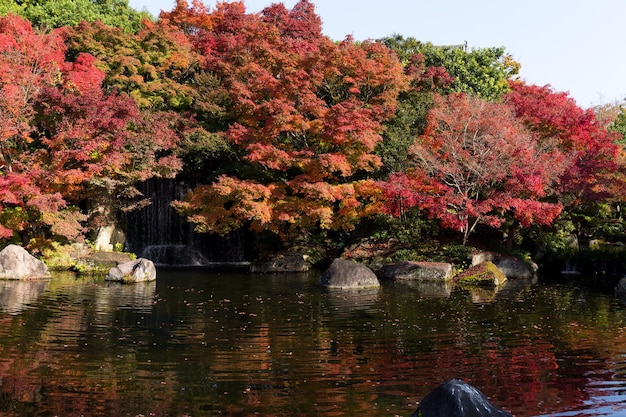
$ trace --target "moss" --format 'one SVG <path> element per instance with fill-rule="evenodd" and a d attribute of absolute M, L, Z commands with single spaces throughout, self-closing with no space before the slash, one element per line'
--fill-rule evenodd
<path fill-rule="evenodd" d="M 496 265 L 489 261 L 469 268 L 455 277 L 455 280 L 460 284 L 470 286 L 483 286 L 496 287 L 504 283 L 507 279 L 505 275 Z"/>
<path fill-rule="evenodd" d="M 74 244 L 66 245 L 54 244 L 51 248 L 47 249 L 42 253 L 44 261 L 50 270 L 57 271 L 70 271 L 74 272 L 78 275 L 99 275 L 108 273 L 111 267 L 117 266 L 120 263 L 131 261 L 136 258 L 136 255 L 128 253 L 110 252 L 96 252 L 90 249 L 85 244 Z"/>

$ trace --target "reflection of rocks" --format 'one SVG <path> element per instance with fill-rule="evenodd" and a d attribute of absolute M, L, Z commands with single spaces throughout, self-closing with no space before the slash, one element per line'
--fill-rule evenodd
<path fill-rule="evenodd" d="M 487 304 L 495 302 L 500 289 L 499 287 L 493 288 L 469 287 L 465 287 L 464 289 L 469 295 L 473 303 L 478 304 Z"/>
<path fill-rule="evenodd" d="M 105 287 L 101 297 L 103 297 L 100 302 L 104 301 L 108 308 L 125 308 L 141 310 L 151 309 L 154 303 L 156 292 L 156 281 L 142 282 L 133 285 L 123 285 L 119 283 L 110 283 Z"/>
<path fill-rule="evenodd" d="M 156 269 L 153 262 L 143 258 L 136 259 L 137 260 L 121 264 L 116 267 L 111 268 L 105 279 L 108 281 L 114 281 L 128 283 L 132 283 L 152 281 L 156 280 Z"/>
<path fill-rule="evenodd" d="M 0 311 L 11 314 L 18 313 L 26 308 L 30 304 L 34 303 L 48 287 L 50 280 L 32 280 L 28 281 L 20 280 L 0 280 Z"/>
<path fill-rule="evenodd" d="M 528 278 L 523 278 L 507 280 L 498 293 L 498 298 L 513 298 L 520 294 L 537 283 L 538 279 L 537 275 L 533 275 L 532 277 Z"/>
<path fill-rule="evenodd" d="M 372 270 L 365 265 L 350 260 L 340 259 L 335 259 L 328 269 L 323 273 L 317 284 L 323 286 L 330 288 L 341 288 L 346 289 L 355 288 L 380 287 L 378 279 Z"/>
<path fill-rule="evenodd" d="M 347 313 L 362 310 L 366 310 L 372 307 L 376 301 L 378 301 L 380 294 L 380 288 L 363 288 L 349 291 L 328 291 L 326 295 L 329 301 L 329 305 L 333 306 L 336 312 L 343 312 Z"/>
<path fill-rule="evenodd" d="M 32 279 L 49 278 L 50 274 L 46 265 L 41 261 L 35 258 L 22 247 L 15 245 L 9 245 L 0 252 L 0 279 Z"/>
<path fill-rule="evenodd" d="M 455 379 L 444 382 L 437 388 L 429 393 L 421 402 L 418 408 L 412 415 L 413 417 L 512 417 L 511 414 L 496 407 L 478 390 L 474 387 L 459 379 Z"/>
<path fill-rule="evenodd" d="M 446 298 L 450 296 L 454 287 L 453 283 L 450 281 L 427 281 L 405 280 L 407 281 L 402 281 L 402 285 L 406 285 L 413 289 L 417 290 L 421 296 L 429 298 Z"/>

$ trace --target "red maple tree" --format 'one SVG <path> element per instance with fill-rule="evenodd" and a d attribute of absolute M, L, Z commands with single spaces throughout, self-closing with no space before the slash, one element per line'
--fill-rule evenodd
<path fill-rule="evenodd" d="M 435 96 L 435 105 L 428 115 L 428 124 L 425 133 L 418 138 L 410 151 L 415 165 L 408 172 L 395 174 L 384 186 L 388 203 L 385 209 L 395 216 L 410 207 L 416 206 L 426 211 L 430 217 L 439 219 L 443 227 L 454 229 L 462 232 L 464 245 L 477 225 L 483 223 L 496 228 L 512 217 L 524 227 L 533 223 L 549 224 L 560 214 L 562 206 L 558 203 L 543 201 L 549 195 L 566 168 L 567 159 L 556 147 L 539 144 L 534 135 L 516 119 L 511 108 L 505 104 L 484 101 L 476 97 L 463 94 L 453 94 L 448 96 Z"/>
<path fill-rule="evenodd" d="M 98 199 L 105 193 L 114 201 L 120 200 L 122 190 L 130 189 L 135 182 L 154 176 L 173 176 L 180 168 L 180 163 L 174 153 L 176 137 L 168 124 L 167 113 L 143 113 L 129 96 L 106 91 L 101 87 L 106 74 L 95 67 L 93 55 L 79 54 L 73 62 L 66 62 L 63 31 L 57 30 L 47 33 L 34 31 L 28 21 L 10 15 L 0 18 L 0 217 L 0 237 L 8 238 L 18 236 L 26 244 L 36 245 L 38 240 L 51 235 L 73 240 L 82 237 L 86 215 L 76 208 L 78 203 Z"/>
<path fill-rule="evenodd" d="M 556 146 L 569 157 L 571 163 L 566 171 L 561 174 L 559 190 L 562 202 L 568 206 L 575 206 L 584 201 L 599 201 L 624 192 L 623 182 L 615 176 L 618 170 L 618 159 L 619 147 L 616 142 L 618 138 L 615 132 L 609 132 L 602 123 L 598 122 L 592 109 L 584 110 L 566 93 L 555 92 L 548 86 L 528 85 L 520 81 L 510 81 L 511 91 L 504 98 L 514 109 L 516 116 L 522 120 L 529 129 L 537 135 L 538 141 Z"/>

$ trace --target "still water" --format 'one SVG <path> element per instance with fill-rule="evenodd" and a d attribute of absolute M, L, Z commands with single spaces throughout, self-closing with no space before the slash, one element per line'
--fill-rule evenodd
<path fill-rule="evenodd" d="M 101 279 L 57 274 L 50 281 L 0 282 L 0 416 L 410 416 L 420 399 L 446 379 L 461 378 L 478 388 L 496 404 L 518 416 L 626 416 L 626 308 L 622 300 L 609 293 L 595 292 L 569 285 L 539 283 L 506 288 L 497 294 L 385 283 L 376 291 L 329 291 L 315 286 L 316 274 L 259 275 L 182 271 L 159 271 L 157 283 L 126 285 L 104 283 Z"/>

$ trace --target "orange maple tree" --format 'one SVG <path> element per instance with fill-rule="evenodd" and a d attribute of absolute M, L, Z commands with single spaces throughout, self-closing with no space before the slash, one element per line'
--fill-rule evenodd
<path fill-rule="evenodd" d="M 269 230 L 283 235 L 313 228 L 330 229 L 349 229 L 373 208 L 378 190 L 374 182 L 365 176 L 382 164 L 373 149 L 381 139 L 382 122 L 394 114 L 398 92 L 407 84 L 400 62 L 386 46 L 372 42 L 355 43 L 350 37 L 337 44 L 321 34 L 321 22 L 310 2 L 302 0 L 289 11 L 281 3 L 268 7 L 259 14 L 247 14 L 242 2 L 220 3 L 207 20 L 198 19 L 197 9 L 178 7 L 171 15 L 163 14 L 162 18 L 174 17 L 185 27 L 194 26 L 193 41 L 205 60 L 205 69 L 217 75 L 231 102 L 229 110 L 235 116 L 223 135 L 236 150 L 241 161 L 237 172 L 226 172 L 210 184 L 197 187 L 177 208 L 201 230 L 222 233 L 247 225 L 257 230 Z M 184 11 L 189 11 L 189 20 L 184 19 Z"/>

